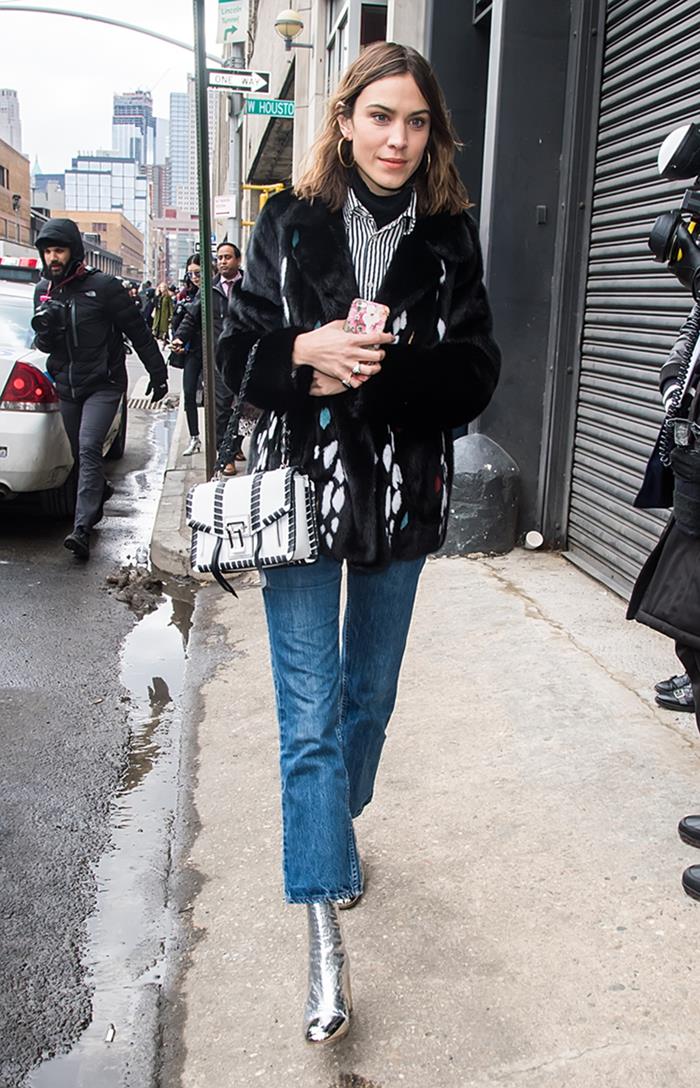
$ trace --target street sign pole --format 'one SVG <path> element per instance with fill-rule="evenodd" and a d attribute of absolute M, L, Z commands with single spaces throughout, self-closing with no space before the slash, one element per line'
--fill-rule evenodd
<path fill-rule="evenodd" d="M 209 161 L 208 104 L 208 77 L 206 64 L 204 18 L 205 0 L 193 0 L 195 58 L 196 123 L 199 211 L 199 229 L 201 270 L 200 283 L 202 350 L 204 385 L 205 427 L 205 457 L 207 480 L 212 476 L 216 457 L 215 412 L 215 382 L 212 280 L 211 241 L 211 203 Z"/>

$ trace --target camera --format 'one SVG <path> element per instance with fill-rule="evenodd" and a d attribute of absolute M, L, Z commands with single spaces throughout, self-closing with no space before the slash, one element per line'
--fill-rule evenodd
<path fill-rule="evenodd" d="M 32 327 L 38 336 L 56 338 L 64 334 L 67 328 L 67 308 L 65 304 L 56 300 L 46 299 L 35 312 L 30 322 Z"/>
<path fill-rule="evenodd" d="M 679 225 L 684 224 L 691 236 L 697 231 L 700 220 L 700 176 L 700 136 L 700 124 L 692 122 L 673 130 L 664 140 L 658 154 L 658 170 L 661 177 L 670 180 L 689 178 L 695 176 L 695 182 L 685 191 L 680 208 L 661 214 L 656 220 L 649 237 L 648 243 L 655 260 L 661 262 L 682 261 L 683 250 L 677 238 Z"/>

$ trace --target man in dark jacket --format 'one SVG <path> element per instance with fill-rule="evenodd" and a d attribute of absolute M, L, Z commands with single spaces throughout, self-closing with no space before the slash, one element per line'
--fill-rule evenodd
<path fill-rule="evenodd" d="M 148 391 L 156 402 L 167 394 L 167 371 L 156 342 L 119 279 L 85 265 L 82 237 L 75 223 L 68 219 L 52 219 L 41 229 L 36 245 L 43 262 L 44 277 L 35 290 L 35 314 L 32 320 L 37 348 L 48 353 L 47 369 L 56 384 L 63 419 L 77 467 L 77 493 L 73 531 L 65 538 L 64 545 L 81 559 L 88 559 L 90 530 L 101 519 L 103 502 L 112 493 L 104 478 L 102 448 L 107 433 L 127 388 L 124 335 L 129 339 L 151 377 Z"/>
<path fill-rule="evenodd" d="M 213 280 L 212 289 L 214 338 L 217 343 L 222 331 L 224 321 L 227 315 L 230 295 L 235 284 L 241 280 L 242 274 L 240 267 L 241 253 L 238 247 L 232 243 L 225 241 L 219 244 L 216 251 L 217 259 L 217 274 Z M 234 396 L 217 370 L 215 391 L 216 413 L 216 443 L 218 449 L 223 438 L 231 413 Z M 199 293 L 190 305 L 177 330 L 177 337 L 173 341 L 173 346 L 176 350 L 201 333 L 201 301 Z M 225 475 L 235 475 L 236 467 L 233 462 L 225 467 Z"/>

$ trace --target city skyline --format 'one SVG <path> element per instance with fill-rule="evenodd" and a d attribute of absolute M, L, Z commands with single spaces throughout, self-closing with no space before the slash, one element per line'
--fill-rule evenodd
<path fill-rule="evenodd" d="M 139 89 L 152 93 L 154 116 L 168 117 L 170 93 L 186 91 L 188 75 L 194 70 L 193 56 L 184 50 L 126 30 L 59 16 L 3 12 L 0 2 L 0 31 L 4 41 L 13 43 L 3 61 L 2 86 L 18 91 L 23 150 L 33 164 L 38 159 L 42 173 L 61 173 L 70 168 L 72 158 L 78 154 L 112 148 L 113 95 Z M 184 0 L 174 3 L 156 0 L 146 7 L 135 0 L 122 0 L 115 17 L 189 42 L 193 39 L 192 5 Z M 208 0 L 206 10 L 208 52 L 217 53 L 221 49 L 215 44 L 216 4 Z M 98 15 L 106 14 L 101 0 L 82 0 L 79 10 Z"/>

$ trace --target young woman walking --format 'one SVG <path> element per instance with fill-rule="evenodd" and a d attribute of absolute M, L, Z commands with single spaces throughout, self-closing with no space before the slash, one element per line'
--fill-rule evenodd
<path fill-rule="evenodd" d="M 305 1039 L 321 1044 L 346 1034 L 351 1010 L 348 963 L 336 909 L 353 905 L 363 893 L 363 875 L 352 822 L 371 800 L 387 724 L 392 712 L 417 584 L 426 555 L 441 547 L 446 527 L 452 471 L 451 429 L 477 417 L 492 396 L 499 370 L 499 352 L 493 340 L 476 227 L 466 212 L 469 200 L 454 166 L 456 140 L 439 86 L 426 60 L 412 48 L 379 42 L 366 49 L 341 78 L 307 168 L 294 189 L 272 198 L 261 212 L 250 243 L 242 288 L 234 297 L 219 348 L 219 362 L 229 388 L 238 389 L 250 348 L 259 343 L 246 397 L 263 411 L 250 449 L 254 468 L 279 466 L 281 417 L 285 415 L 290 458 L 315 480 L 321 556 L 313 565 L 266 570 L 263 590 L 280 729 L 285 893 L 288 903 L 307 903 L 309 932 L 309 989 L 304 1018 Z M 345 333 L 344 319 L 355 296 L 386 303 L 390 311 L 385 333 Z M 346 567 L 347 599 L 339 648 L 340 585 Z"/>
<path fill-rule="evenodd" d="M 201 452 L 197 398 L 198 391 L 201 385 L 203 364 L 201 328 L 198 326 L 192 329 L 189 339 L 183 344 L 177 335 L 179 327 L 195 302 L 199 293 L 201 272 L 200 254 L 194 254 L 188 259 L 183 289 L 176 304 L 171 323 L 173 341 L 171 345 L 173 351 L 183 359 L 183 372 L 182 387 L 185 411 L 190 440 L 182 455 L 189 456 Z"/>

